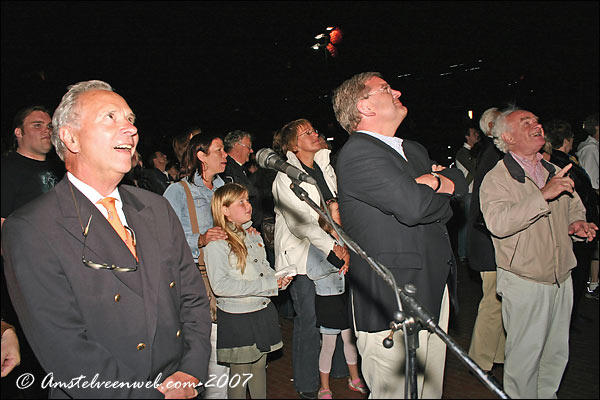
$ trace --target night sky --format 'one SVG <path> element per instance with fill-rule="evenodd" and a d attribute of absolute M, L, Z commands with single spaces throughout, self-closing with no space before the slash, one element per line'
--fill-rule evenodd
<path fill-rule="evenodd" d="M 331 90 L 356 72 L 380 71 L 393 87 L 400 90 L 410 113 L 397 134 L 420 141 L 443 163 L 447 145 L 461 145 L 457 131 L 471 108 L 477 119 L 486 108 L 514 103 L 539 115 L 542 121 L 557 118 L 569 119 L 578 133 L 584 116 L 598 111 L 598 2 L 303 2 L 215 2 L 1 2 L 2 39 L 2 135 L 8 137 L 16 109 L 39 102 L 54 111 L 69 84 L 97 78 L 108 82 L 126 99 L 137 116 L 142 155 L 157 145 L 170 152 L 170 138 L 193 124 L 223 134 L 238 128 L 256 134 L 255 149 L 271 145 L 272 132 L 293 119 L 304 117 L 312 121 L 316 128 L 334 137 L 337 148 L 347 137 L 335 121 L 330 100 Z M 343 30 L 343 41 L 337 46 L 338 56 L 332 57 L 323 49 L 311 50 L 315 37 L 331 25 Z"/>

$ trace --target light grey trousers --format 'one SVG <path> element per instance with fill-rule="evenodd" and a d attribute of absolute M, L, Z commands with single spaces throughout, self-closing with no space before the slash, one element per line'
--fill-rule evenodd
<path fill-rule="evenodd" d="M 504 378 L 503 382 L 504 390 L 511 398 L 556 398 L 557 391 L 569 358 L 569 330 L 573 296 L 572 280 L 570 276 L 562 284 L 547 285 L 524 279 L 510 272 L 499 268 L 497 272 L 497 292 L 502 298 L 502 313 L 505 329 L 507 333 L 505 351 Z"/>
<path fill-rule="evenodd" d="M 210 386 L 206 388 L 202 394 L 202 399 L 227 399 L 227 386 L 218 385 L 215 383 L 224 381 L 221 377 L 224 375 L 229 376 L 229 367 L 217 364 L 216 346 L 217 338 L 217 324 L 213 322 L 212 325 L 210 341 L 211 341 L 211 354 L 208 369 L 208 379 L 212 379 Z M 222 381 L 219 381 L 220 377 Z"/>

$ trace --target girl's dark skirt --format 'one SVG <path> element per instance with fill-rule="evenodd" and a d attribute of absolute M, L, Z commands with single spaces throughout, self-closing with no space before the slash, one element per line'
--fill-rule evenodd
<path fill-rule="evenodd" d="M 262 355 L 279 349 L 283 346 L 277 310 L 271 301 L 266 308 L 253 312 L 238 314 L 229 313 L 217 308 L 217 319 L 218 323 L 217 336 L 217 360 L 219 364 L 242 363 L 251 363 L 257 361 Z"/>
<path fill-rule="evenodd" d="M 338 295 L 325 296 L 315 295 L 315 301 L 316 325 L 318 328 L 323 327 L 342 330 L 350 328 L 350 322 L 348 316 L 348 298 L 347 291 L 342 294 Z"/>

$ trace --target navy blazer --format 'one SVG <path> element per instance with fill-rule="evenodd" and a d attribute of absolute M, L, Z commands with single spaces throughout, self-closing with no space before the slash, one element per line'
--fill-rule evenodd
<path fill-rule="evenodd" d="M 486 174 L 496 165 L 498 161 L 504 157 L 504 153 L 497 149 L 492 139 L 484 135 L 480 140 L 479 144 L 481 151 L 477 161 L 477 165 L 475 170 L 472 194 L 469 212 L 467 219 L 467 254 L 469 261 L 469 266 L 472 270 L 481 272 L 486 271 L 496 271 L 495 251 L 493 245 L 490 233 L 485 224 L 481 210 L 479 193 L 482 182 Z"/>
<path fill-rule="evenodd" d="M 404 139 L 403 146 L 408 162 L 392 148 L 378 139 L 363 133 L 354 132 L 339 153 L 336 170 L 338 181 L 339 204 L 343 228 L 370 256 L 384 265 L 392 272 L 399 287 L 403 288 L 406 283 L 414 283 L 418 289 L 416 299 L 438 319 L 444 287 L 448 283 L 451 299 L 456 310 L 458 305 L 455 298 L 456 275 L 456 264 L 445 224 L 452 216 L 449 195 L 435 193 L 430 187 L 416 183 L 415 178 L 430 172 L 433 163 L 423 145 Z M 356 328 L 361 331 L 374 332 L 389 329 L 389 323 L 397 306 L 394 293 L 390 286 L 379 277 L 361 257 L 352 252 L 348 275 L 353 300 Z M 455 182 L 455 196 L 462 196 L 468 191 L 464 175 L 457 168 L 449 168 L 440 173 Z"/>
<path fill-rule="evenodd" d="M 157 194 L 162 195 L 171 182 L 168 176 L 157 168 L 151 168 L 149 169 L 144 169 L 144 174 L 147 180 L 149 186 L 147 189 Z"/>
<path fill-rule="evenodd" d="M 57 381 L 67 382 L 83 374 L 88 382 L 98 373 L 97 381 L 143 382 L 156 380 L 160 382 L 176 371 L 183 371 L 206 383 L 209 356 L 211 323 L 208 302 L 202 278 L 193 260 L 178 218 L 165 198 L 145 190 L 123 185 L 118 188 L 127 222 L 136 234 L 139 266 L 136 272 L 120 272 L 90 269 L 82 264 L 83 238 L 77 210 L 84 225 L 92 214 L 84 258 L 99 263 L 115 264 L 121 267 L 134 267 L 136 260 L 100 211 L 79 191 L 65 177 L 54 189 L 16 211 L 4 222 L 2 243 L 8 288 L 13 304 L 28 340 L 42 366 Z M 85 389 L 81 387 L 51 389 L 50 398 L 117 398 L 164 398 L 155 388 Z"/>

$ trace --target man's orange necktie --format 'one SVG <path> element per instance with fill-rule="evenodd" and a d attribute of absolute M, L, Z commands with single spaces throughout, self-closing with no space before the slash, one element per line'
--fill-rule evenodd
<path fill-rule="evenodd" d="M 131 252 L 137 260 L 136 249 L 134 244 L 133 239 L 130 233 L 123 225 L 118 215 L 116 210 L 115 203 L 116 199 L 112 197 L 107 197 L 98 201 L 97 203 L 103 205 L 106 209 L 108 213 L 108 217 L 107 218 L 109 222 L 114 229 L 125 243 Z"/>

